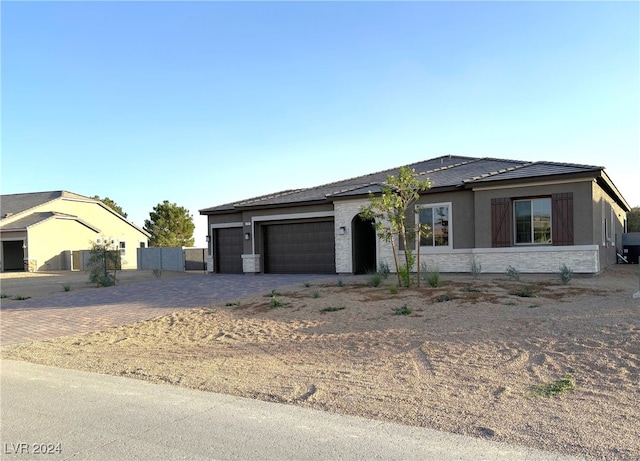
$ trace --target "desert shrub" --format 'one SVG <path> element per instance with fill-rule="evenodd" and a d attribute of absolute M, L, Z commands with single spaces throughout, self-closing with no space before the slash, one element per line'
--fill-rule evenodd
<path fill-rule="evenodd" d="M 405 304 L 401 307 L 394 310 L 394 315 L 409 315 L 412 313 L 412 309 Z"/>
<path fill-rule="evenodd" d="M 62 286 L 64 291 L 67 292 L 71 291 L 71 288 L 69 284 L 63 284 Z"/>
<path fill-rule="evenodd" d="M 9 297 L 11 296 L 5 293 L 1 293 L 0 295 L 0 299 L 10 298 Z"/>
<path fill-rule="evenodd" d="M 162 270 L 158 269 L 154 269 L 153 268 L 152 273 L 157 280 L 161 279 L 162 274 Z"/>
<path fill-rule="evenodd" d="M 436 302 L 445 302 L 450 301 L 455 299 L 455 297 L 453 295 L 449 294 L 444 294 L 437 296 L 435 299 Z"/>
<path fill-rule="evenodd" d="M 438 268 L 429 268 L 424 262 L 421 266 L 421 270 L 422 278 L 430 287 L 436 287 L 440 286 L 440 272 Z"/>
<path fill-rule="evenodd" d="M 304 287 L 309 288 L 311 284 L 309 283 L 311 282 L 305 282 L 304 285 Z"/>
<path fill-rule="evenodd" d="M 398 294 L 399 290 L 398 286 L 395 284 L 394 284 L 389 287 L 389 290 L 392 295 Z"/>
<path fill-rule="evenodd" d="M 411 285 L 411 275 L 409 267 L 405 265 L 402 265 L 399 269 L 399 273 L 402 284 L 405 287 L 410 287 Z"/>
<path fill-rule="evenodd" d="M 382 279 L 382 275 L 378 272 L 372 272 L 368 274 L 368 284 L 373 287 L 378 287 L 381 283 Z"/>
<path fill-rule="evenodd" d="M 311 297 L 314 299 L 316 299 L 320 297 L 320 293 L 319 290 L 314 290 L 313 292 L 312 290 Z"/>
<path fill-rule="evenodd" d="M 94 283 L 99 287 L 106 287 L 116 285 L 116 272 L 120 264 L 120 253 L 107 239 L 102 243 L 92 242 L 88 264 L 89 268 L 89 282 Z"/>
<path fill-rule="evenodd" d="M 520 279 L 520 273 L 517 269 L 512 266 L 507 266 L 506 271 L 506 275 L 510 277 L 513 280 L 519 281 Z"/>
<path fill-rule="evenodd" d="M 529 285 L 524 285 L 510 291 L 509 294 L 521 297 L 535 297 L 535 290 L 533 286 Z"/>
<path fill-rule="evenodd" d="M 344 285 L 344 283 L 342 279 L 338 279 L 337 282 L 337 286 L 339 287 L 343 287 Z"/>
<path fill-rule="evenodd" d="M 573 271 L 564 264 L 559 268 L 559 273 L 558 273 L 561 283 L 566 284 L 568 284 L 571 280 L 573 276 Z"/>
<path fill-rule="evenodd" d="M 379 269 L 378 271 L 380 275 L 381 275 L 383 279 L 387 279 L 390 273 L 390 269 L 388 264 L 385 262 L 381 262 L 379 265 Z"/>
<path fill-rule="evenodd" d="M 25 296 L 17 295 L 19 296 L 15 296 L 11 299 L 16 300 L 27 300 L 31 298 L 30 296 Z"/>
<path fill-rule="evenodd" d="M 482 269 L 482 265 L 474 258 L 470 268 L 470 272 L 472 275 L 474 279 L 476 279 L 480 276 Z"/>
<path fill-rule="evenodd" d="M 466 286 L 461 289 L 461 290 L 465 292 L 472 292 L 476 293 L 477 292 L 481 292 L 481 290 L 477 288 L 469 286 Z"/>
<path fill-rule="evenodd" d="M 275 295 L 272 295 L 271 298 L 270 302 L 269 307 L 273 309 L 274 308 L 284 307 L 286 304 L 278 299 Z"/>
<path fill-rule="evenodd" d="M 531 386 L 530 390 L 533 397 L 544 397 L 551 398 L 575 388 L 575 380 L 571 374 L 567 373 L 560 379 L 547 383 L 543 383 Z"/>
<path fill-rule="evenodd" d="M 346 308 L 343 306 L 336 307 L 330 306 L 322 309 L 321 308 L 321 312 L 334 312 L 342 310 L 343 310 Z"/>

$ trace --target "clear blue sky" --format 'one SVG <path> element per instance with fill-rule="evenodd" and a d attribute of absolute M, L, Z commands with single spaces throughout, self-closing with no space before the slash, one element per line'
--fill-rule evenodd
<path fill-rule="evenodd" d="M 200 2 L 1 2 L 2 76 L 2 128 L 1 189 L 3 194 L 63 189 L 81 194 L 111 197 L 141 226 L 155 205 L 167 199 L 191 210 L 197 225 L 197 244 L 203 244 L 207 221 L 197 213 L 199 209 L 289 188 L 308 187 L 447 154 L 603 165 L 631 206 L 640 205 L 640 15 L 638 2 L 433 2 L 411 3 L 318 2 L 246 3 Z"/>

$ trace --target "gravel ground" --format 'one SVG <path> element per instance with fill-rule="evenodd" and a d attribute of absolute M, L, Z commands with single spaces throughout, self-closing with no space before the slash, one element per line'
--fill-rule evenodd
<path fill-rule="evenodd" d="M 166 383 L 426 427 L 599 460 L 640 460 L 640 300 L 631 297 L 638 288 L 637 266 L 615 266 L 594 278 L 574 278 L 569 285 L 561 285 L 554 275 L 525 275 L 519 283 L 504 276 L 483 275 L 477 280 L 465 275 L 443 275 L 441 287 L 402 289 L 393 294 L 391 277 L 376 288 L 362 283 L 342 286 L 312 284 L 278 293 L 265 293 L 232 302 L 181 311 L 148 321 L 36 343 L 2 347 L 2 357 Z M 535 396 L 536 388 L 556 383 L 544 389 L 562 391 L 555 397 Z"/>

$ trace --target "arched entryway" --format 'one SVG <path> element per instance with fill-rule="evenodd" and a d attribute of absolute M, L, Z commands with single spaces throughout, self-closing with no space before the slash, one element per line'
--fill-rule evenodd
<path fill-rule="evenodd" d="M 352 236 L 352 242 L 353 270 L 354 274 L 363 274 L 372 271 L 376 271 L 377 267 L 376 260 L 376 237 L 375 230 L 373 226 L 373 220 L 367 220 L 362 218 L 357 214 L 353 219 L 351 224 Z"/>

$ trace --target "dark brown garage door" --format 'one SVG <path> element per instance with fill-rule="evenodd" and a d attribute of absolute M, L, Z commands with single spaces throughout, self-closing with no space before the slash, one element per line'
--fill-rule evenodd
<path fill-rule="evenodd" d="M 321 222 L 312 222 L 268 225 L 264 227 L 264 245 L 265 259 L 264 268 L 266 273 L 335 273 L 335 246 L 334 225 L 333 221 L 325 221 Z"/>
<path fill-rule="evenodd" d="M 241 255 L 243 250 L 242 228 L 222 228 L 215 231 L 216 239 L 216 248 L 215 259 L 216 267 L 215 269 L 217 273 L 242 273 L 243 271 Z"/>

